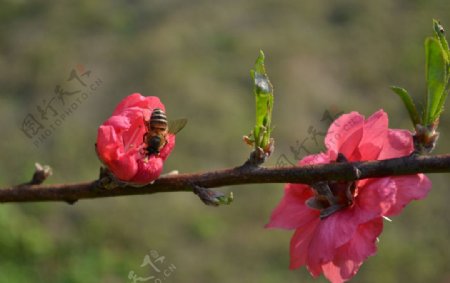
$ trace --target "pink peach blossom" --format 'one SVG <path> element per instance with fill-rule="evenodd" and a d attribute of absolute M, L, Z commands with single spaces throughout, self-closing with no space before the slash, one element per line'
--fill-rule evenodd
<path fill-rule="evenodd" d="M 376 242 L 383 228 L 383 217 L 397 215 L 410 201 L 424 198 L 431 188 L 431 181 L 423 174 L 416 175 L 366 179 L 347 184 L 354 185 L 351 200 L 347 199 L 337 211 L 321 218 L 321 210 L 310 205 L 317 198 L 317 191 L 310 186 L 302 184 L 287 184 L 281 201 L 273 212 L 267 228 L 296 229 L 290 244 L 290 268 L 295 269 L 305 265 L 314 278 L 322 274 L 332 283 L 345 282 L 355 275 L 365 259 L 375 254 L 377 249 Z M 411 133 L 405 130 L 388 129 L 388 118 L 386 113 L 380 110 L 367 119 L 355 111 L 341 116 L 330 126 L 325 141 L 327 152 L 308 156 L 300 161 L 299 165 L 328 163 L 336 161 L 338 154 L 342 154 L 350 161 L 379 160 L 407 156 L 413 152 L 413 142 Z M 338 197 L 343 184 L 338 182 L 328 183 L 332 193 Z"/>
<path fill-rule="evenodd" d="M 148 121 L 153 110 L 157 108 L 161 109 L 165 112 L 165 108 L 158 97 L 151 96 L 145 97 L 138 93 L 133 93 L 122 100 L 116 108 L 111 116 L 99 127 L 96 146 L 97 153 L 99 158 L 104 164 L 119 180 L 132 183 L 141 184 L 150 183 L 159 177 L 162 171 L 164 162 L 167 158 L 175 145 L 175 135 L 171 134 L 167 134 L 167 144 L 161 149 L 159 154 L 154 154 L 147 156 L 143 150 L 144 146 L 143 137 L 146 132 L 144 120 Z"/>

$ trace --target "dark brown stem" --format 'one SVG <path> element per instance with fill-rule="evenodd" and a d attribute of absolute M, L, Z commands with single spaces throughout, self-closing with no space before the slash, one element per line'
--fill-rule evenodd
<path fill-rule="evenodd" d="M 0 189 L 0 202 L 26 202 L 49 201 L 63 201 L 72 203 L 80 199 L 85 199 L 131 195 L 139 195 L 163 192 L 176 192 L 183 191 L 192 192 L 194 186 L 209 188 L 245 184 L 268 183 L 301 183 L 310 184 L 317 181 L 334 180 L 352 180 L 378 177 L 407 175 L 421 173 L 441 173 L 450 172 L 450 154 L 435 156 L 411 156 L 386 160 L 349 163 L 338 163 L 297 167 L 274 167 L 270 168 L 262 167 L 243 166 L 234 168 L 202 173 L 183 174 L 161 177 L 152 184 L 141 187 L 121 186 L 111 189 L 104 189 L 99 185 L 99 181 L 71 184 L 39 185 L 23 185 Z"/>

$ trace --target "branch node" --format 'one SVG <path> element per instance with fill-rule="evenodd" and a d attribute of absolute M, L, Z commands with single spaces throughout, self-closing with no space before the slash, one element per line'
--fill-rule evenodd
<path fill-rule="evenodd" d="M 31 181 L 28 182 L 21 185 L 39 185 L 43 183 L 47 178 L 53 174 L 52 169 L 50 166 L 46 165 L 41 165 L 40 163 L 36 162 L 35 165 L 35 171 L 31 180 Z"/>
<path fill-rule="evenodd" d="M 421 154 L 430 154 L 434 149 L 436 145 L 437 141 L 439 137 L 439 132 L 435 131 L 437 130 L 439 120 L 438 122 L 427 126 L 422 126 L 424 125 L 417 124 L 415 129 L 416 131 L 413 136 L 414 147 L 414 151 Z"/>
<path fill-rule="evenodd" d="M 99 178 L 96 182 L 95 187 L 99 189 L 111 190 L 120 187 L 121 184 L 119 182 L 115 177 L 108 169 L 104 167 L 100 167 L 100 171 Z"/>
<path fill-rule="evenodd" d="M 65 202 L 70 205 L 72 205 L 76 203 L 77 201 L 78 203 L 78 199 L 73 199 L 75 200 L 66 200 Z"/>
<path fill-rule="evenodd" d="M 251 152 L 248 160 L 244 163 L 242 167 L 258 167 L 264 163 L 270 156 L 273 152 L 274 151 L 273 140 L 272 140 L 270 144 L 270 148 L 266 150 L 263 149 L 259 147 L 257 147 Z"/>
<path fill-rule="evenodd" d="M 140 188 L 153 184 L 155 181 L 145 184 L 139 184 L 118 180 L 111 171 L 104 167 L 101 167 L 100 170 L 99 179 L 95 181 L 95 188 L 99 189 L 110 190 L 116 189 L 118 188 L 131 187 Z M 164 175 L 164 176 L 168 176 L 177 175 L 178 171 L 174 170 Z"/>
<path fill-rule="evenodd" d="M 221 192 L 217 192 L 194 184 L 193 187 L 193 192 L 201 199 L 204 204 L 211 206 L 218 206 L 222 204 L 226 204 L 227 205 L 229 204 L 233 201 L 234 197 L 232 192 L 230 192 L 229 196 L 227 196 Z"/>
<path fill-rule="evenodd" d="M 351 168 L 353 175 L 353 179 L 356 180 L 360 179 L 362 175 L 362 174 L 361 170 L 355 165 L 353 164 L 352 163 Z M 337 163 L 349 163 L 349 161 L 345 156 L 344 154 L 340 153 L 338 153 L 336 160 Z"/>

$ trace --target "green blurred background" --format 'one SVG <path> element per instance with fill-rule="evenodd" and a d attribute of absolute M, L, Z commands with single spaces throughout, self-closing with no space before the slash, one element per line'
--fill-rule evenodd
<path fill-rule="evenodd" d="M 277 148 L 267 165 L 275 165 L 283 156 L 292 162 L 305 155 L 304 151 L 295 156 L 290 148 L 310 137 L 309 128 L 324 132 L 328 126 L 321 118 L 327 109 L 331 114 L 356 110 L 367 116 L 381 108 L 388 111 L 392 128 L 411 128 L 401 101 L 387 87 L 393 84 L 405 87 L 418 99 L 424 94 L 424 38 L 432 33 L 432 18 L 438 18 L 450 30 L 450 5 L 448 0 L 358 1 L 183 1 L 179 0 L 121 1 L 31 1 L 0 1 L 0 110 L 1 116 L 0 187 L 17 184 L 30 179 L 35 161 L 51 165 L 55 172 L 47 183 L 68 183 L 96 179 L 100 165 L 94 151 L 97 127 L 109 116 L 117 103 L 132 92 L 159 96 L 165 104 L 169 117 L 189 117 L 189 125 L 178 135 L 176 148 L 165 165 L 166 171 L 196 172 L 242 165 L 250 152 L 240 139 L 251 129 L 254 121 L 254 100 L 249 72 L 261 48 L 266 53 L 266 67 L 275 89 L 274 132 Z M 221 191 L 234 191 L 235 199 L 233 205 L 216 208 L 206 207 L 193 193 L 173 193 L 81 201 L 72 206 L 62 203 L 4 204 L 0 205 L 0 282 L 133 282 L 128 277 L 130 271 L 141 277 L 155 276 L 146 282 L 249 282 L 327 282 L 322 278 L 313 281 L 305 269 L 288 270 L 290 231 L 267 230 L 263 227 L 282 195 L 283 186 L 278 184 L 225 187 Z M 430 175 L 435 186 L 425 201 L 411 203 L 392 223 L 387 223 L 380 239 L 378 254 L 365 263 L 352 282 L 450 282 L 450 248 L 449 174 Z M 21 130 L 26 114 L 38 116 L 37 107 L 53 98 L 58 85 L 67 90 L 81 89 L 75 80 L 67 81 L 71 70 L 91 70 L 88 80 L 100 79 L 102 83 L 37 147 Z M 435 153 L 449 153 L 450 113 L 445 111 L 440 126 L 441 137 Z M 156 251 L 165 261 L 154 263 L 159 272 L 150 265 L 141 266 L 147 254 L 154 261 Z M 311 153 L 321 149 L 309 140 L 304 144 Z M 52 101 L 56 112 L 65 111 L 60 101 Z M 66 96 L 66 107 L 81 95 Z"/>

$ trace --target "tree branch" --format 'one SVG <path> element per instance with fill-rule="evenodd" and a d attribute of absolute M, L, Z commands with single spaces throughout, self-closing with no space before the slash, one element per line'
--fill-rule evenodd
<path fill-rule="evenodd" d="M 246 165 L 234 168 L 202 173 L 183 174 L 161 177 L 151 184 L 140 187 L 135 187 L 128 185 L 124 185 L 111 189 L 105 189 L 101 184 L 101 179 L 89 182 L 70 184 L 38 185 L 22 185 L 0 189 L 0 202 L 27 202 L 50 201 L 64 201 L 72 204 L 78 200 L 95 198 L 150 194 L 162 192 L 174 192 L 185 191 L 192 192 L 195 187 L 211 188 L 234 185 L 264 183 L 301 183 L 310 184 L 318 181 L 333 180 L 344 180 L 349 181 L 368 178 L 405 175 L 421 173 L 441 173 L 450 172 L 450 154 L 435 156 L 411 156 L 386 160 L 349 163 L 337 163 L 296 167 L 259 167 Z"/>

